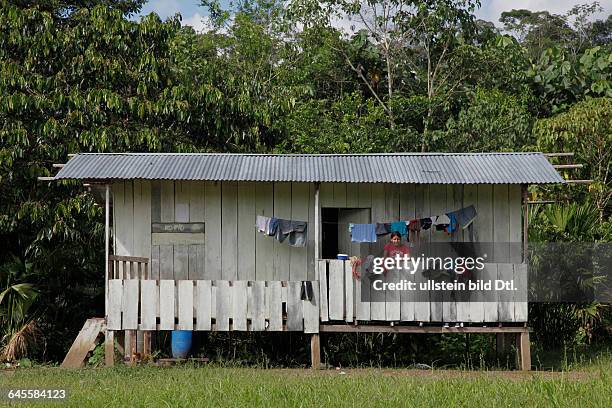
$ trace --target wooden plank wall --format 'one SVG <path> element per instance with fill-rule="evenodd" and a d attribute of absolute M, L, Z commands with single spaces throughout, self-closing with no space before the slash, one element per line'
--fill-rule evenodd
<path fill-rule="evenodd" d="M 257 280 L 314 280 L 314 185 L 310 183 L 277 183 L 153 181 L 151 188 L 151 199 L 148 210 L 150 222 L 174 223 L 185 222 L 205 222 L 205 234 L 153 234 L 153 244 L 150 249 L 152 276 L 164 279 Z M 257 215 L 305 221 L 309 222 L 308 245 L 303 248 L 294 248 L 256 232 L 255 223 Z M 122 220 L 124 215 L 120 212 L 119 216 Z M 128 256 L 130 249 L 124 251 Z"/>
<path fill-rule="evenodd" d="M 389 222 L 437 215 L 471 205 L 475 205 L 478 215 L 474 223 L 474 241 L 492 243 L 520 242 L 522 235 L 521 206 L 521 185 L 403 185 L 359 184 L 357 188 L 350 184 L 322 183 L 320 198 L 322 207 L 359 208 L 371 208 L 372 222 Z M 396 302 L 379 302 L 363 303 L 357 298 L 362 282 L 356 282 L 353 310 L 366 320 L 374 320 L 440 322 L 446 321 L 483 322 L 521 322 L 527 319 L 526 302 L 515 302 L 512 298 L 484 302 L 479 300 L 477 294 L 467 302 L 459 302 L 454 296 L 434 298 L 432 293 L 429 302 L 410 302 L 410 295 L 402 292 L 398 318 Z M 522 285 L 526 287 L 526 274 L 525 269 L 511 266 L 521 262 L 519 253 L 514 252 L 518 246 L 497 248 L 507 265 L 501 267 L 501 276 L 498 265 L 490 264 L 476 279 L 513 278 Z M 449 241 L 449 236 L 430 230 L 420 232 L 420 243 Z M 385 239 L 372 245 L 372 254 L 381 255 Z M 469 241 L 470 237 L 467 230 L 457 233 L 457 241 Z M 335 282 L 335 278 L 326 269 L 327 279 Z M 421 273 L 417 273 L 417 281 L 426 279 Z M 337 310 L 331 308 L 328 313 L 332 313 L 337 316 Z M 374 300 L 378 300 L 379 294 L 373 294 Z M 326 315 L 327 311 L 322 311 L 321 316 Z M 348 199 L 356 195 L 356 199 Z"/>
<path fill-rule="evenodd" d="M 302 331 L 306 333 L 319 333 L 319 286 L 317 281 L 312 281 L 313 289 L 313 296 L 312 300 L 301 299 L 301 281 L 275 281 L 177 280 L 131 280 L 114 279 L 110 280 L 109 300 L 110 310 L 107 322 L 108 330 L 175 330 L 238 331 Z"/>
<path fill-rule="evenodd" d="M 280 280 L 289 281 L 314 280 L 314 183 L 283 183 L 135 181 L 113 184 L 114 249 L 116 255 L 151 256 L 151 279 L 227 280 Z M 496 185 L 403 185 L 322 183 L 320 189 L 320 207 L 353 208 L 370 208 L 371 222 L 385 222 L 436 215 L 474 203 L 479 214 L 473 226 L 477 242 L 520 242 L 522 235 L 520 186 Z M 428 302 L 411 302 L 409 296 L 398 299 L 405 307 L 376 302 L 360 305 L 356 291 L 352 310 L 374 320 L 429 321 L 502 321 L 511 315 L 526 319 L 526 303 L 520 304 L 511 299 L 503 299 L 485 303 L 477 301 L 462 304 L 453 298 L 432 299 Z M 293 248 L 256 232 L 254 225 L 256 214 L 309 221 L 308 244 L 306 248 Z M 150 222 L 206 222 L 204 235 L 176 241 L 177 237 L 191 234 L 150 234 Z M 430 231 L 421 231 L 420 243 L 447 239 L 445 235 Z M 491 266 L 482 276 L 514 276 L 516 272 Z M 381 255 L 385 240 L 381 240 L 370 248 L 373 254 Z M 462 230 L 458 240 L 468 240 L 468 233 Z M 516 254 L 509 253 L 509 263 L 517 263 Z M 160 235 L 175 235 L 163 240 Z"/>

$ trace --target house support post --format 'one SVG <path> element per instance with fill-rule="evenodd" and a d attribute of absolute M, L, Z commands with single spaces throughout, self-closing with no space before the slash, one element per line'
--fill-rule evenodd
<path fill-rule="evenodd" d="M 114 331 L 106 329 L 105 334 L 105 341 L 104 345 L 105 357 L 105 364 L 108 368 L 114 366 L 114 358 L 115 354 L 114 349 Z"/>
<path fill-rule="evenodd" d="M 496 333 L 496 354 L 499 356 L 503 355 L 509 352 L 511 344 L 512 344 L 512 340 L 514 336 L 513 334 L 505 333 Z"/>
<path fill-rule="evenodd" d="M 143 356 L 144 358 L 148 358 L 151 354 L 152 346 L 152 331 L 144 331 L 143 334 L 144 339 L 143 346 Z"/>
<path fill-rule="evenodd" d="M 137 356 L 137 343 L 136 339 L 137 335 L 137 330 L 125 330 L 125 359 L 129 361 L 131 364 L 135 363 Z"/>
<path fill-rule="evenodd" d="M 320 369 L 321 360 L 320 339 L 320 334 L 316 333 L 311 335 L 311 363 L 312 369 L 316 370 Z"/>
<path fill-rule="evenodd" d="M 314 208 L 314 234 L 314 252 L 315 266 L 318 259 L 320 259 L 320 254 L 321 250 L 320 246 L 321 238 L 321 224 L 320 201 L 320 183 L 315 183 Z M 319 276 L 315 276 L 315 279 L 315 280 L 319 280 Z M 317 269 L 315 267 L 315 275 Z"/>
<path fill-rule="evenodd" d="M 523 262 L 526 263 L 528 254 L 528 226 L 529 205 L 528 203 L 529 199 L 529 195 L 528 190 L 526 185 L 522 185 L 522 196 L 523 218 L 523 235 L 522 239 L 523 253 Z"/>
<path fill-rule="evenodd" d="M 517 369 L 524 371 L 528 371 L 531 370 L 530 338 L 529 333 L 530 332 L 527 331 L 516 334 Z"/>
<path fill-rule="evenodd" d="M 110 187 L 108 183 L 105 186 L 105 323 L 108 316 L 108 293 L 109 271 L 109 253 L 110 231 Z"/>
<path fill-rule="evenodd" d="M 109 266 L 110 220 L 110 187 L 108 183 L 105 186 L 105 324 L 108 316 L 108 298 Z M 110 367 L 114 365 L 114 331 L 106 329 L 105 332 L 105 365 Z"/>

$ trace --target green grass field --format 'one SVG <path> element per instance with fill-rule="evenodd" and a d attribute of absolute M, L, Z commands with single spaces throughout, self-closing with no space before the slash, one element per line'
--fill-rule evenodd
<path fill-rule="evenodd" d="M 19 388 L 63 388 L 68 390 L 69 396 L 66 402 L 34 405 L 87 407 L 92 406 L 214 406 L 245 407 L 249 406 L 308 407 L 340 406 L 355 407 L 387 406 L 484 407 L 559 407 L 568 406 L 591 407 L 612 407 L 612 362 L 600 362 L 589 366 L 565 372 L 515 372 L 436 370 L 428 371 L 401 369 L 357 369 L 312 371 L 308 369 L 280 369 L 232 368 L 214 366 L 140 367 L 126 367 L 74 370 L 64 370 L 56 368 L 37 368 L 0 371 L 0 389 Z M 12 406 L 29 406 L 17 403 Z"/>

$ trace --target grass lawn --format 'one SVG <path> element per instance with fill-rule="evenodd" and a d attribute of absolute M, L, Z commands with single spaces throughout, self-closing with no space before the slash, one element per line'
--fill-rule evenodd
<path fill-rule="evenodd" d="M 375 369 L 322 370 L 317 372 L 307 369 L 280 369 L 232 368 L 214 366 L 140 367 L 126 367 L 74 370 L 64 370 L 57 368 L 35 368 L 0 371 L 0 389 L 17 388 L 66 388 L 70 394 L 66 403 L 51 403 L 45 405 L 82 407 L 93 406 L 233 406 L 292 406 L 307 407 L 346 406 L 363 408 L 374 406 L 429 406 L 444 407 L 463 406 L 473 408 L 494 407 L 546 407 L 551 406 L 612 407 L 612 362 L 608 361 L 565 372 L 511 372 L 443 370 Z"/>

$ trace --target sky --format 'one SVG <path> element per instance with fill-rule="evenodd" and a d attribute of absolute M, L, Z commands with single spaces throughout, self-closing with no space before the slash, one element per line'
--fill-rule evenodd
<path fill-rule="evenodd" d="M 593 2 L 590 0 L 481 0 L 482 5 L 480 9 L 475 12 L 477 18 L 493 22 L 499 25 L 498 20 L 502 12 L 512 9 L 528 9 L 533 11 L 546 10 L 556 14 L 563 14 L 575 5 Z M 150 0 L 143 8 L 140 15 L 145 15 L 155 11 L 163 20 L 177 13 L 182 14 L 182 24 L 192 26 L 197 32 L 207 28 L 206 15 L 205 9 L 199 6 L 199 0 Z M 612 13 L 612 0 L 600 0 L 600 3 L 605 10 L 594 17 L 598 18 L 604 18 Z M 221 0 L 222 4 L 227 0 Z"/>

